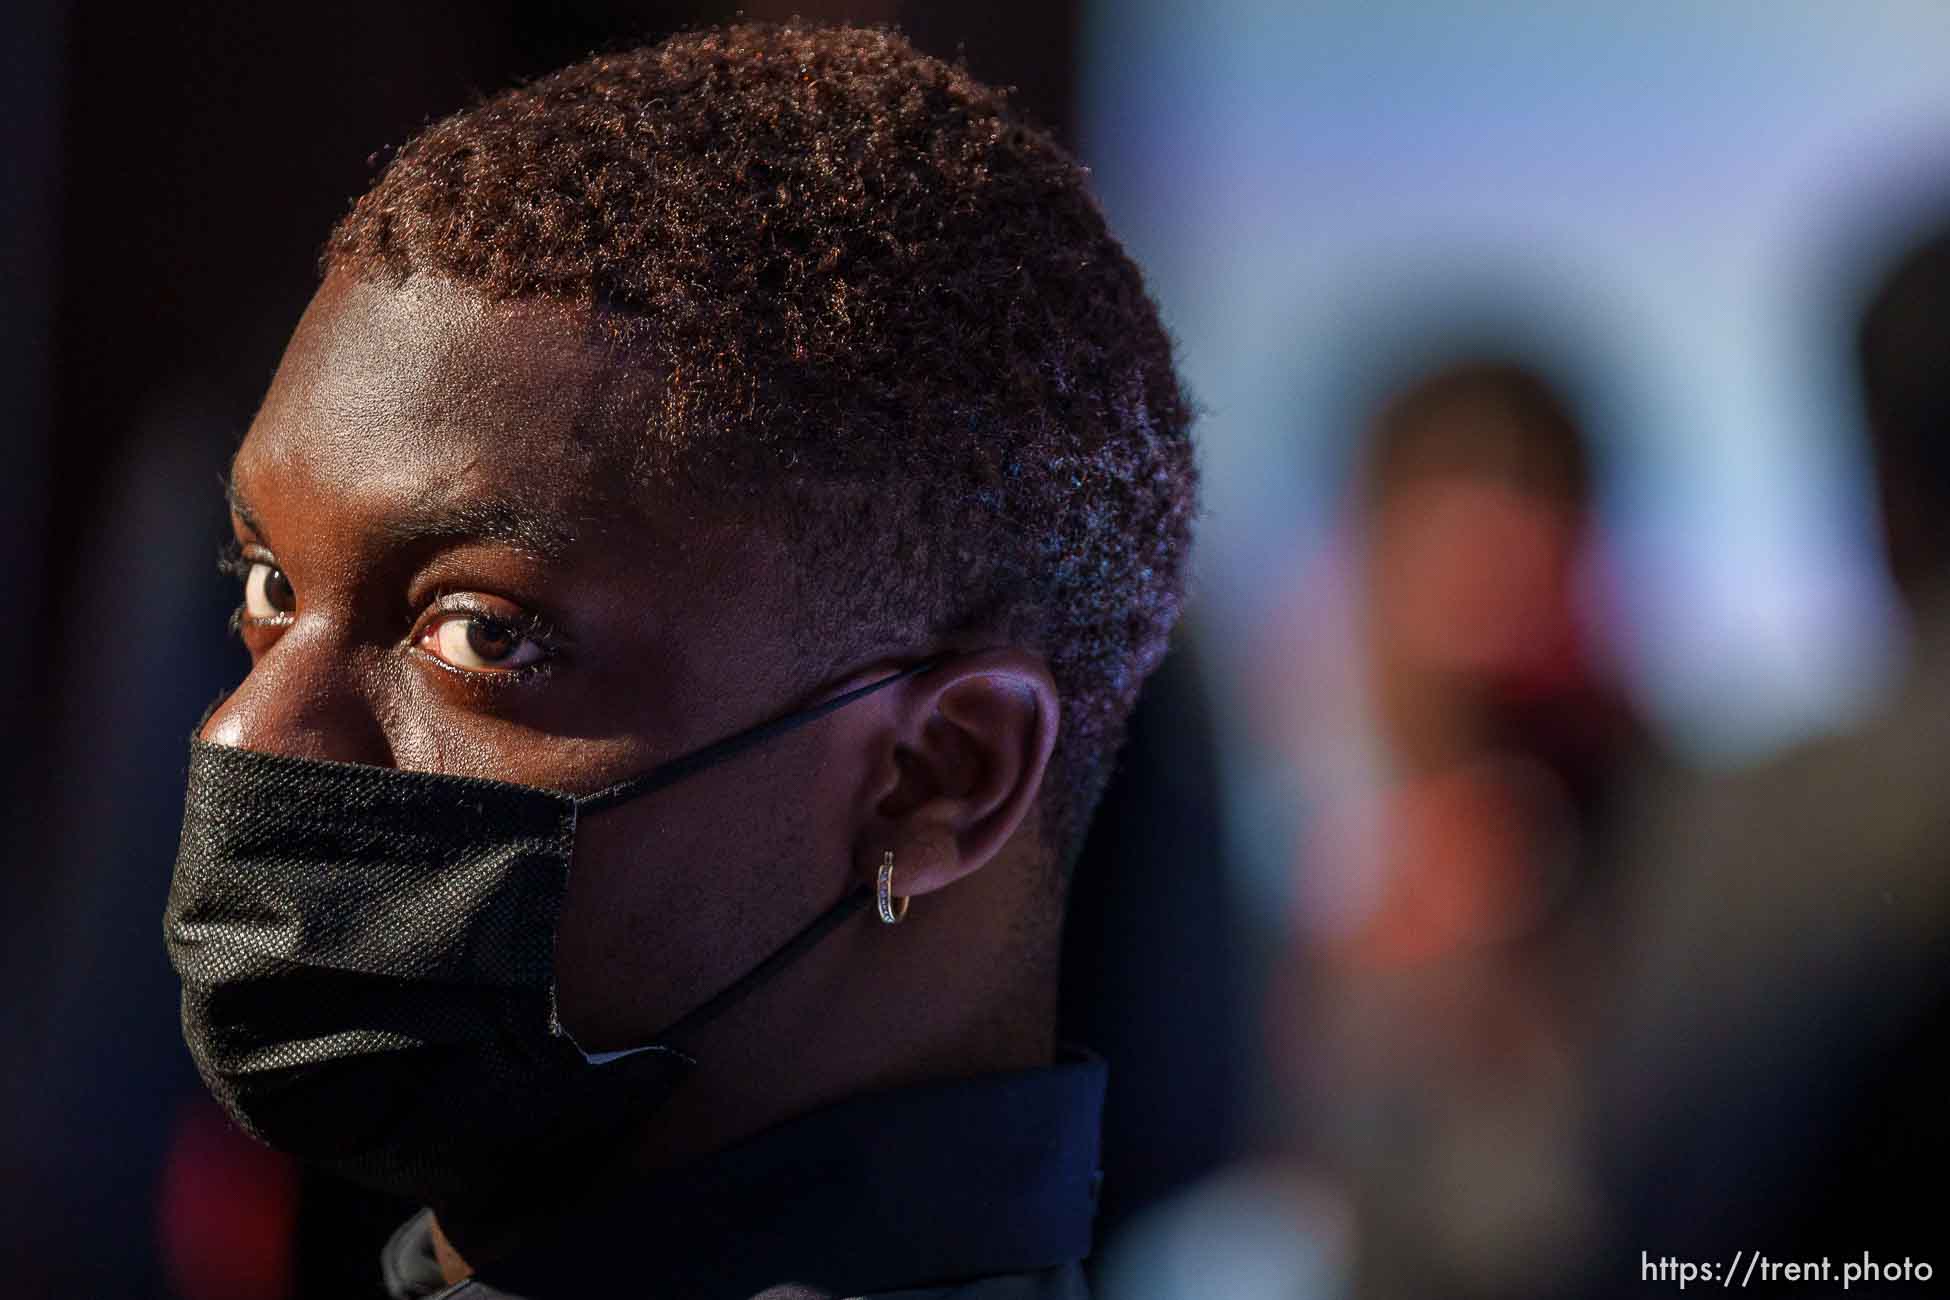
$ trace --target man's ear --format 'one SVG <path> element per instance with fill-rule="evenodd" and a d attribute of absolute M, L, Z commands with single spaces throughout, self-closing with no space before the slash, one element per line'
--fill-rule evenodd
<path fill-rule="evenodd" d="M 1040 655 L 1006 647 L 955 656 L 916 678 L 898 700 L 894 730 L 870 791 L 858 861 L 871 874 L 884 851 L 894 852 L 897 893 L 916 896 L 937 890 L 983 867 L 997 855 L 1036 805 L 1058 730 L 1059 702 L 1053 679 Z"/>

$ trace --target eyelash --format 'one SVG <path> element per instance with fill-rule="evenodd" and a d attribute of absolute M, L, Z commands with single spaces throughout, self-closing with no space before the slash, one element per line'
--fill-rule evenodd
<path fill-rule="evenodd" d="M 245 558 L 242 543 L 233 537 L 220 546 L 216 563 L 218 571 L 223 575 L 235 578 L 241 581 L 248 577 L 249 571 L 255 562 Z"/>
<path fill-rule="evenodd" d="M 513 634 L 538 646 L 542 656 L 530 664 L 495 672 L 490 672 L 460 668 L 419 649 L 417 643 L 428 622 L 423 616 L 409 635 L 407 645 L 431 660 L 435 666 L 472 684 L 489 689 L 498 689 L 529 681 L 553 671 L 560 656 L 559 634 L 553 623 L 539 613 L 525 610 L 520 617 L 511 618 L 464 604 L 442 606 L 442 602 L 457 594 L 450 589 L 436 589 L 428 601 L 429 611 L 460 615 L 480 622 L 500 632 Z"/>
<path fill-rule="evenodd" d="M 216 564 L 219 573 L 242 583 L 247 581 L 253 567 L 261 561 L 246 556 L 243 542 L 231 537 L 220 546 Z M 245 605 L 241 600 L 231 611 L 226 622 L 226 635 L 242 639 L 245 622 Z"/>
<path fill-rule="evenodd" d="M 451 589 L 437 589 L 428 600 L 429 609 L 469 617 L 505 634 L 513 634 L 540 647 L 543 653 L 535 662 L 499 672 L 490 672 L 460 668 L 417 648 L 417 642 L 428 621 L 424 617 L 417 621 L 405 644 L 444 671 L 482 689 L 502 689 L 552 672 L 560 655 L 559 634 L 553 623 L 541 614 L 528 610 L 516 619 L 464 605 L 441 606 L 456 593 Z M 219 572 L 240 582 L 246 581 L 255 565 L 275 561 L 248 556 L 243 543 L 233 537 L 221 545 L 216 563 Z M 245 607 L 241 603 L 232 609 L 227 622 L 227 634 L 242 638 Z"/>

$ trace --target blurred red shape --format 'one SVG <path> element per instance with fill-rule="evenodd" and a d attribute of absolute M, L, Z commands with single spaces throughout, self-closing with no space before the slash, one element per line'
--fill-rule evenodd
<path fill-rule="evenodd" d="M 164 1267 L 171 1284 L 183 1300 L 287 1300 L 295 1291 L 295 1234 L 299 1173 L 291 1158 L 263 1146 L 242 1133 L 211 1099 L 200 1095 L 187 1101 L 179 1111 L 158 1194 L 157 1221 Z"/>

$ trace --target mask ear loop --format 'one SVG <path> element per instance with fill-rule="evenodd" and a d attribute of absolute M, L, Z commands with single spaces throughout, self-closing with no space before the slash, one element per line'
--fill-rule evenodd
<path fill-rule="evenodd" d="M 575 800 L 579 815 L 603 811 L 628 801 L 670 786 L 700 771 L 726 761 L 776 737 L 816 721 L 857 700 L 935 667 L 939 661 L 930 659 L 811 707 L 764 722 L 667 762 L 643 774 L 622 781 Z"/>
<path fill-rule="evenodd" d="M 727 760 L 780 735 L 820 719 L 857 700 L 936 666 L 937 660 L 930 659 L 812 707 L 765 722 L 575 801 L 578 814 L 603 810 L 666 787 L 694 773 Z M 601 1065 L 646 1051 L 669 1050 L 665 1045 L 709 1024 L 754 989 L 823 940 L 833 930 L 874 901 L 875 887 L 863 885 L 842 897 L 752 969 L 668 1027 L 651 1046 L 583 1055 L 593 1065 Z"/>
<path fill-rule="evenodd" d="M 872 890 L 864 886 L 850 892 L 740 978 L 685 1015 L 658 1035 L 653 1043 L 639 1047 L 599 1053 L 582 1052 L 590 1065 L 602 1065 L 643 1052 L 683 1052 L 672 1045 L 693 1031 L 703 1028 L 780 970 L 797 959 L 870 902 Z"/>
<path fill-rule="evenodd" d="M 712 1022 L 752 990 L 815 946 L 838 926 L 868 906 L 873 891 L 863 886 L 850 892 L 742 977 L 681 1018 L 661 1035 L 660 1039 L 678 1040 Z"/>

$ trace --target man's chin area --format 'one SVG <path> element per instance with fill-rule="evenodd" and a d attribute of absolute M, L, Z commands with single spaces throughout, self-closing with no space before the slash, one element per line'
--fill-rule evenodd
<path fill-rule="evenodd" d="M 473 1268 L 493 1262 L 519 1249 L 524 1242 L 573 1217 L 584 1207 L 598 1202 L 637 1175 L 627 1136 L 585 1151 L 552 1153 L 549 1157 L 512 1158 L 493 1176 L 485 1175 L 476 1188 L 423 1198 L 433 1213 L 433 1244 L 449 1284 L 471 1274 Z"/>
<path fill-rule="evenodd" d="M 263 1142 L 299 1160 L 333 1169 L 361 1158 L 382 1145 L 387 1135 L 409 1122 L 416 1096 L 408 1081 L 398 1071 L 374 1067 L 367 1059 L 319 1061 L 253 1076 L 235 1112 L 244 1128 Z M 400 1188 L 376 1188 L 398 1194 Z"/>

